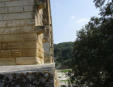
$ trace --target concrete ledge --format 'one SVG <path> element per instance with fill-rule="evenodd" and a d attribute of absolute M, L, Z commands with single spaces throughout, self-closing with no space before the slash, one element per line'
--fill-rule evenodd
<path fill-rule="evenodd" d="M 46 64 L 42 65 L 28 65 L 24 66 L 26 65 L 18 66 L 0 66 L 0 87 L 55 87 L 54 84 L 55 80 L 54 82 L 55 78 L 54 80 L 55 73 L 55 69 L 54 64 Z"/>
<path fill-rule="evenodd" d="M 9 66 L 0 66 L 0 74 L 11 73 L 23 73 L 21 72 L 25 73 L 23 72 L 29 72 L 33 71 L 34 72 L 35 71 L 40 72 L 46 70 L 46 71 L 50 71 L 55 69 L 55 64 L 45 64 L 41 65 L 23 65 Z"/>

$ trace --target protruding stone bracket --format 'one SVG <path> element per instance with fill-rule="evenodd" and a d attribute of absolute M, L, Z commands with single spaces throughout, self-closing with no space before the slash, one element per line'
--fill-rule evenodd
<path fill-rule="evenodd" d="M 35 29 L 34 29 L 36 33 L 41 34 L 39 33 L 44 33 L 48 28 L 49 30 L 49 26 L 35 26 Z"/>
<path fill-rule="evenodd" d="M 37 5 L 38 9 L 42 9 L 46 8 L 46 0 L 41 0 L 36 2 L 36 7 Z"/>

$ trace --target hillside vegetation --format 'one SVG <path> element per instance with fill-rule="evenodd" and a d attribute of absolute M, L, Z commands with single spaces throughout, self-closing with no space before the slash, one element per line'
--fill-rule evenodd
<path fill-rule="evenodd" d="M 54 53 L 56 65 L 56 68 L 69 68 L 70 64 L 69 62 L 70 62 L 73 56 L 72 57 L 73 47 L 74 43 L 72 42 L 62 42 L 64 43 L 54 44 Z"/>

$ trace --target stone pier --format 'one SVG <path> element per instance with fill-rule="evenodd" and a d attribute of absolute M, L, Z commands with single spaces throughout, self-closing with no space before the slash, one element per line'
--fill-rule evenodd
<path fill-rule="evenodd" d="M 53 55 L 54 57 L 53 50 L 53 36 L 51 16 L 50 4 L 50 0 L 0 0 L 0 87 L 57 87 L 55 82 L 57 82 L 55 74 L 55 69 Z"/>

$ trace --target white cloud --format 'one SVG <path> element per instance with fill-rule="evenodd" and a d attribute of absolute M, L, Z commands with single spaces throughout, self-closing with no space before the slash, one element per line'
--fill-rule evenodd
<path fill-rule="evenodd" d="M 75 16 L 73 16 L 69 17 L 73 20 L 75 19 Z"/>
<path fill-rule="evenodd" d="M 78 20 L 75 22 L 78 24 L 86 24 L 89 20 L 89 18 L 82 18 Z"/>

